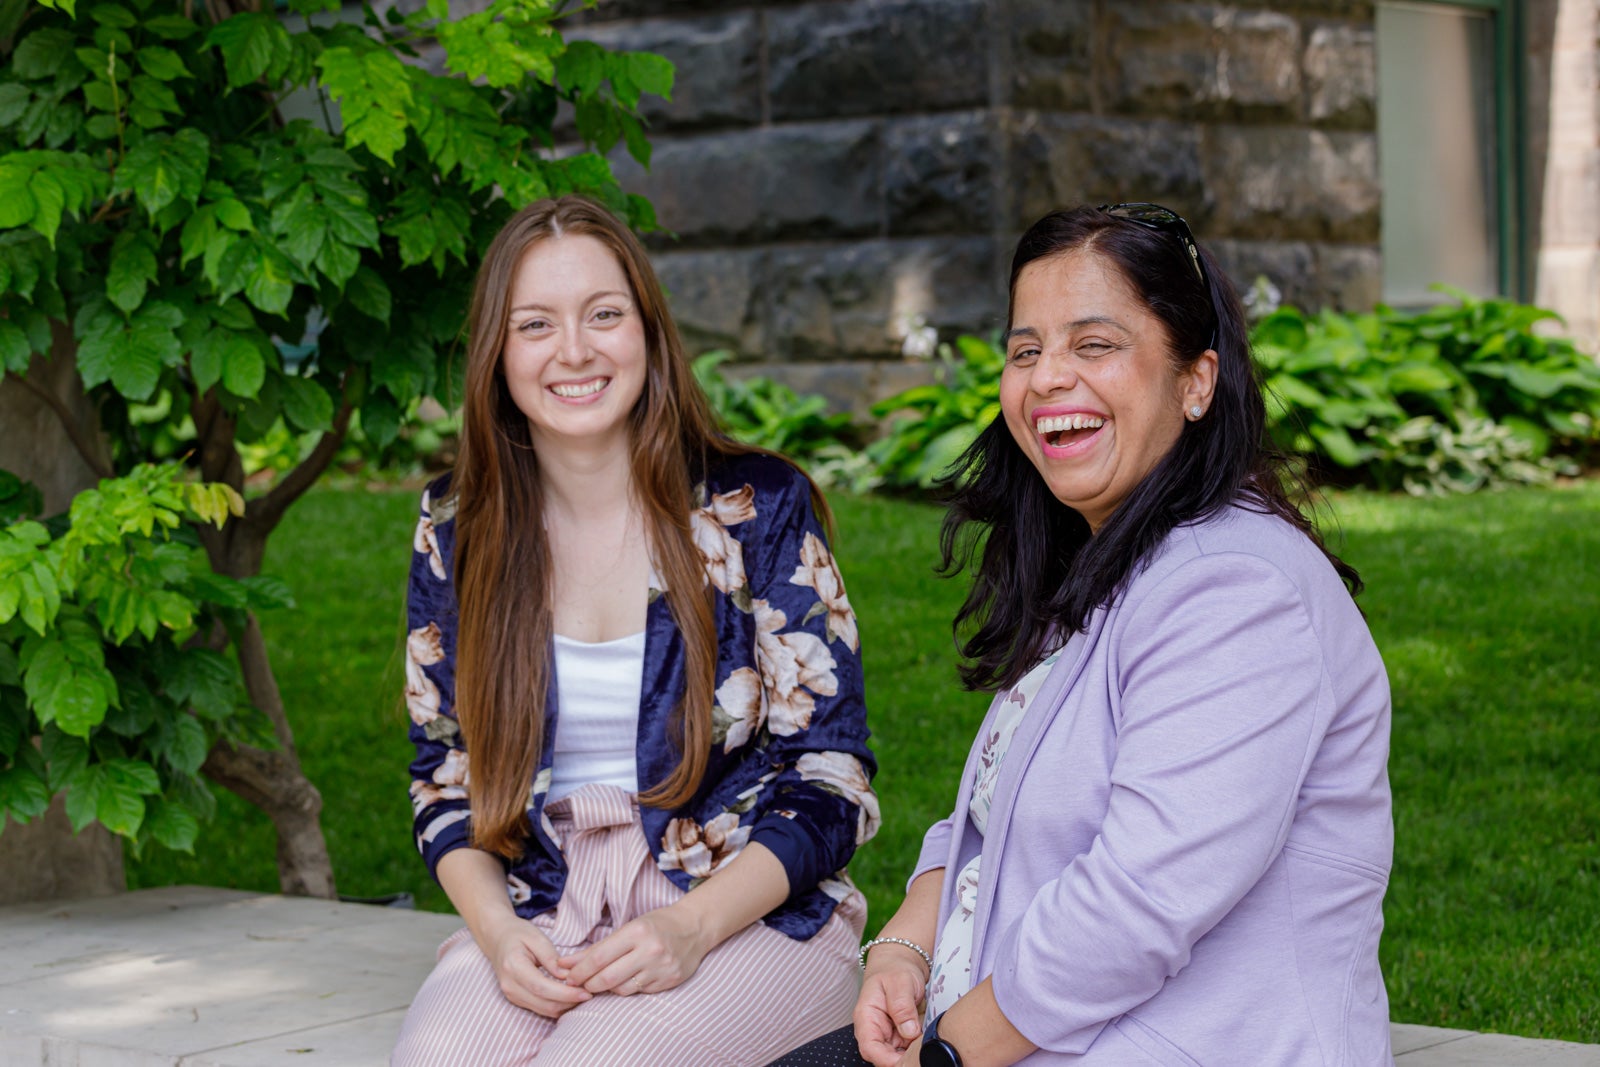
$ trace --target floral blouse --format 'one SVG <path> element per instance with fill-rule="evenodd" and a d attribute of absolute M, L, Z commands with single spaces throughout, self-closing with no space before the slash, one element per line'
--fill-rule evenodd
<path fill-rule="evenodd" d="M 876 834 L 880 810 L 869 781 L 877 766 L 868 748 L 856 619 L 813 510 L 805 477 L 782 460 L 758 454 L 723 460 L 696 489 L 698 505 L 690 514 L 692 535 L 705 561 L 707 581 L 713 588 L 718 647 L 712 749 L 701 787 L 690 804 L 675 810 L 641 807 L 643 831 L 660 869 L 684 891 L 725 865 L 752 839 L 772 850 L 787 870 L 791 895 L 763 921 L 791 938 L 809 939 L 827 922 L 837 902 L 853 891 L 844 870 L 856 847 Z M 443 855 L 470 843 L 469 758 L 452 708 L 457 610 L 453 582 L 454 501 L 446 474 L 424 491 L 409 582 L 406 696 L 416 757 L 410 767 L 415 841 L 431 873 Z M 677 763 L 668 731 L 673 704 L 684 689 L 685 651 L 665 598 L 649 591 L 637 760 L 641 790 L 663 780 Z M 530 918 L 559 902 L 567 871 L 544 810 L 550 781 L 557 706 L 553 692 L 545 702 L 545 748 L 530 792 L 529 837 L 522 858 L 507 863 L 507 890 L 519 914 Z"/>
<path fill-rule="evenodd" d="M 926 997 L 926 1016 L 929 1021 L 943 1013 L 971 988 L 972 942 L 981 870 L 981 853 L 970 860 L 957 875 L 956 904 L 937 937 Z M 1016 731 L 1050 671 L 1066 650 L 1060 649 L 1048 655 L 1015 685 L 985 726 L 979 757 L 974 768 L 969 817 L 978 834 L 987 834 L 989 814 L 1002 767 Z"/>

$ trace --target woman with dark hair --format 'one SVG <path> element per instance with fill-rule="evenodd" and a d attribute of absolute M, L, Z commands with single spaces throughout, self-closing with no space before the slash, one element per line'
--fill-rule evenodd
<path fill-rule="evenodd" d="M 1153 204 L 1126 204 L 1048 214 L 1023 235 L 1013 261 L 1000 415 L 958 465 L 942 540 L 946 574 L 977 564 L 971 590 L 956 619 L 966 684 L 996 692 L 958 785 L 953 814 L 928 831 L 902 907 L 863 950 L 866 973 L 853 1024 L 781 1059 L 780 1064 L 965 1065 L 1368 1065 L 1392 1062 L 1378 943 L 1393 837 L 1386 770 L 1390 709 L 1385 669 L 1353 598 L 1361 585 L 1284 493 L 1281 459 L 1265 444 L 1265 411 L 1236 291 L 1176 214 Z"/>
<path fill-rule="evenodd" d="M 856 953 L 866 909 L 843 867 L 879 823 L 863 707 L 856 621 L 824 538 L 828 507 L 804 474 L 788 462 L 717 433 L 644 250 L 626 227 L 597 203 L 571 196 L 532 204 L 510 220 L 484 255 L 470 312 L 462 447 L 455 471 L 427 487 L 415 536 L 408 605 L 407 696 L 417 757 L 411 765 L 416 844 L 468 927 L 441 945 L 438 963 L 407 1013 L 392 1062 L 405 1065 L 753 1064 L 846 1021 L 857 990 Z"/>

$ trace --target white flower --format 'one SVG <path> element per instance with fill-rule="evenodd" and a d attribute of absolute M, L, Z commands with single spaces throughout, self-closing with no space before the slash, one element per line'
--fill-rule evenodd
<path fill-rule="evenodd" d="M 857 622 L 834 559 L 822 540 L 808 531 L 801 546 L 801 561 L 790 580 L 794 584 L 814 589 L 827 615 L 826 630 L 830 639 L 838 639 L 852 652 L 857 650 L 859 643 Z"/>
<path fill-rule="evenodd" d="M 760 728 L 766 717 L 763 689 L 760 678 L 755 670 L 746 667 L 735 669 L 716 691 L 717 706 L 724 712 L 729 722 L 724 743 L 724 752 L 728 753 L 749 741 Z"/>
<path fill-rule="evenodd" d="M 736 492 L 714 495 L 708 505 L 690 512 L 691 535 L 704 558 L 708 580 L 722 593 L 731 594 L 747 585 L 740 543 L 729 534 L 727 527 L 748 521 L 757 515 L 753 505 L 754 489 L 748 484 Z"/>
<path fill-rule="evenodd" d="M 436 579 L 444 581 L 447 577 L 433 524 L 431 503 L 428 491 L 424 490 L 421 503 L 421 512 L 414 534 L 414 551 L 428 555 L 430 569 Z"/>
<path fill-rule="evenodd" d="M 531 886 L 525 881 L 513 874 L 507 874 L 507 887 L 510 900 L 513 905 L 519 905 L 527 902 L 532 896 Z"/>
<path fill-rule="evenodd" d="M 837 693 L 837 678 L 833 672 L 836 662 L 824 643 L 814 635 L 803 632 L 778 633 L 787 622 L 786 614 L 762 599 L 751 602 L 757 625 L 757 663 L 766 697 L 768 729 L 775 735 L 786 736 L 809 728 L 814 705 L 813 695 L 832 696 Z"/>
<path fill-rule="evenodd" d="M 433 781 L 441 785 L 465 786 L 469 782 L 468 753 L 460 749 L 453 748 L 448 751 L 445 761 L 433 772 Z"/>
<path fill-rule="evenodd" d="M 693 878 L 706 878 L 733 858 L 748 842 L 750 827 L 739 825 L 739 817 L 731 812 L 723 812 L 701 827 L 693 818 L 676 818 L 670 821 L 663 836 L 662 852 L 657 865 L 663 870 L 682 870 Z"/>
<path fill-rule="evenodd" d="M 468 800 L 467 790 L 460 785 L 444 786 L 421 780 L 413 780 L 410 789 L 414 814 L 419 814 L 426 808 L 446 800 Z"/>
<path fill-rule="evenodd" d="M 839 793 L 859 807 L 856 843 L 860 845 L 873 837 L 882 823 L 878 800 L 872 789 L 864 767 L 856 757 L 847 753 L 832 751 L 803 753 L 795 765 L 802 781 L 814 781 Z"/>
<path fill-rule="evenodd" d="M 437 687 L 421 668 L 439 662 L 444 658 L 440 627 L 431 621 L 427 626 L 410 631 L 407 639 L 405 669 L 406 677 L 405 698 L 412 722 L 424 726 L 438 717 L 441 697 Z"/>

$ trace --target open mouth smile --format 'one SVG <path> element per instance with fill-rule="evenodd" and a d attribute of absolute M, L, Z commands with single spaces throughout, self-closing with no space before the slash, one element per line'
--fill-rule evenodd
<path fill-rule="evenodd" d="M 1096 436 L 1107 420 L 1100 416 L 1082 413 L 1036 416 L 1034 422 L 1035 428 L 1047 450 L 1070 449 L 1075 445 L 1083 444 Z"/>
<path fill-rule="evenodd" d="M 611 379 L 606 377 L 598 377 L 584 382 L 576 383 L 562 383 L 549 386 L 550 391 L 560 398 L 567 399 L 582 399 L 599 393 L 609 386 Z"/>

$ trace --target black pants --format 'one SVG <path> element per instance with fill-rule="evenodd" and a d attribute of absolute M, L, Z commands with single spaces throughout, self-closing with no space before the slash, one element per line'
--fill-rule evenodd
<path fill-rule="evenodd" d="M 872 1067 L 860 1055 L 857 1043 L 850 1025 L 829 1033 L 789 1052 L 767 1067 Z"/>

